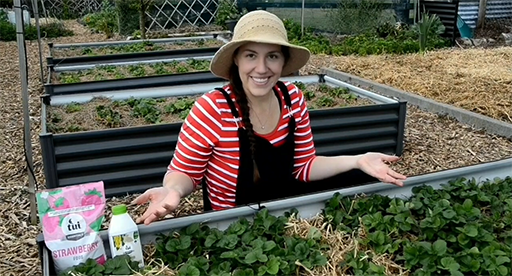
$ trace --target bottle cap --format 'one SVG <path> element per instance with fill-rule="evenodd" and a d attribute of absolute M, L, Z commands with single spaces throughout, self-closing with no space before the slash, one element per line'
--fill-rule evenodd
<path fill-rule="evenodd" d="M 122 204 L 114 206 L 112 208 L 112 214 L 115 215 L 121 215 L 126 213 L 127 212 L 127 208 L 125 204 Z"/>

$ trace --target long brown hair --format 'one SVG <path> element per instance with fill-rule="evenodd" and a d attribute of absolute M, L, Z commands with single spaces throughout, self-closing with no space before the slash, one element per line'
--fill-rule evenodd
<path fill-rule="evenodd" d="M 229 79 L 233 92 L 235 96 L 235 102 L 239 107 L 242 114 L 242 121 L 247 133 L 250 145 L 251 153 L 251 157 L 253 162 L 253 166 L 254 170 L 253 177 L 254 182 L 257 183 L 260 178 L 260 174 L 255 160 L 256 146 L 256 140 L 254 131 L 252 123 L 250 120 L 250 108 L 248 102 L 247 96 L 244 90 L 241 78 L 240 78 L 238 66 L 233 62 L 231 66 L 230 71 Z M 285 59 L 285 65 L 288 60 L 290 55 L 289 48 L 283 46 L 281 50 Z M 233 58 L 237 55 L 238 49 L 233 53 Z"/>

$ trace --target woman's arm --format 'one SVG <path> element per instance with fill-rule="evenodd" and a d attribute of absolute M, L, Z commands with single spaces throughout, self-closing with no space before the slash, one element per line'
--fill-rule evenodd
<path fill-rule="evenodd" d="M 335 156 L 331 157 L 321 156 L 316 156 L 312 163 L 311 168 L 309 175 L 309 180 L 312 181 L 320 180 L 331 177 L 344 172 L 349 171 L 353 169 L 359 169 L 358 162 L 362 155 L 356 155 L 354 156 Z"/>
<path fill-rule="evenodd" d="M 178 139 L 173 158 L 168 167 L 163 182 L 164 187 L 176 190 L 182 197 L 189 195 L 202 180 L 208 162 L 212 153 L 214 146 L 218 141 L 220 131 L 220 112 L 217 107 L 213 94 L 206 94 L 197 100 L 183 124 Z"/>
<path fill-rule="evenodd" d="M 293 109 L 298 109 L 300 114 L 295 133 L 295 145 L 296 143 L 295 153 L 294 176 L 303 182 L 307 182 L 325 179 L 354 169 L 359 169 L 367 174 L 376 178 L 383 182 L 391 183 L 400 186 L 404 183 L 400 180 L 405 180 L 406 176 L 398 173 L 389 168 L 386 163 L 398 161 L 399 157 L 376 153 L 368 153 L 350 156 L 339 156 L 329 157 L 316 155 L 310 124 L 309 115 L 304 97 L 300 90 L 296 88 L 297 94 L 294 94 L 292 89 L 290 95 L 298 99 Z M 293 89 L 294 85 L 288 88 Z"/>

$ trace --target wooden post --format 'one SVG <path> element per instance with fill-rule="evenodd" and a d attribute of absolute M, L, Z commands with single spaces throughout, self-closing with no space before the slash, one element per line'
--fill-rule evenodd
<path fill-rule="evenodd" d="M 487 0 L 480 0 L 479 5 L 478 19 L 477 24 L 477 28 L 482 28 L 484 27 L 486 12 L 486 8 Z"/>

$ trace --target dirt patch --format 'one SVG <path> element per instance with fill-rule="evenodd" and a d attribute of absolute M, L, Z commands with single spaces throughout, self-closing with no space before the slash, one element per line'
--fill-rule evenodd
<path fill-rule="evenodd" d="M 54 57 L 59 57 L 90 56 L 104 55 L 126 53 L 146 52 L 155 51 L 186 49 L 199 48 L 219 47 L 225 44 L 221 41 L 216 39 L 208 39 L 204 40 L 182 42 L 162 43 L 143 42 L 124 45 L 114 46 L 88 47 L 53 48 Z"/>
<path fill-rule="evenodd" d="M 93 69 L 57 73 L 53 73 L 52 78 L 52 83 L 57 84 L 65 84 L 85 82 L 107 80 L 131 78 L 149 76 L 174 74 L 204 71 L 209 71 L 210 60 L 200 60 L 190 59 L 185 61 L 160 62 L 151 64 L 142 64 L 118 66 L 108 65 L 110 66 L 100 66 Z"/>
<path fill-rule="evenodd" d="M 185 97 L 173 97 L 157 99 L 132 99 L 121 101 L 115 101 L 105 98 L 95 98 L 90 102 L 83 104 L 73 103 L 68 105 L 58 106 L 51 106 L 48 108 L 47 131 L 53 133 L 63 133 L 123 127 L 129 127 L 160 123 L 171 123 L 183 121 L 196 100 L 201 96 L 199 95 Z M 374 103 L 367 99 L 359 97 L 347 89 L 330 87 L 324 84 L 311 84 L 305 85 L 301 83 L 296 84 L 305 87 L 304 92 L 308 102 L 308 107 L 312 109 L 369 105 Z"/>
<path fill-rule="evenodd" d="M 418 54 L 370 56 L 364 57 L 348 56 L 336 57 L 321 55 L 313 56 L 307 66 L 300 71 L 301 74 L 317 74 L 320 67 L 328 67 L 400 89 L 405 91 L 481 114 L 508 123 L 512 123 L 512 46 L 493 49 L 468 49 L 464 50 L 450 49 L 428 52 L 424 55 Z"/>
<path fill-rule="evenodd" d="M 482 28 L 477 28 L 474 33 L 474 38 L 490 38 L 496 40 L 500 39 L 502 33 L 507 33 L 512 32 L 512 19 L 501 19 L 499 20 L 486 20 Z"/>

